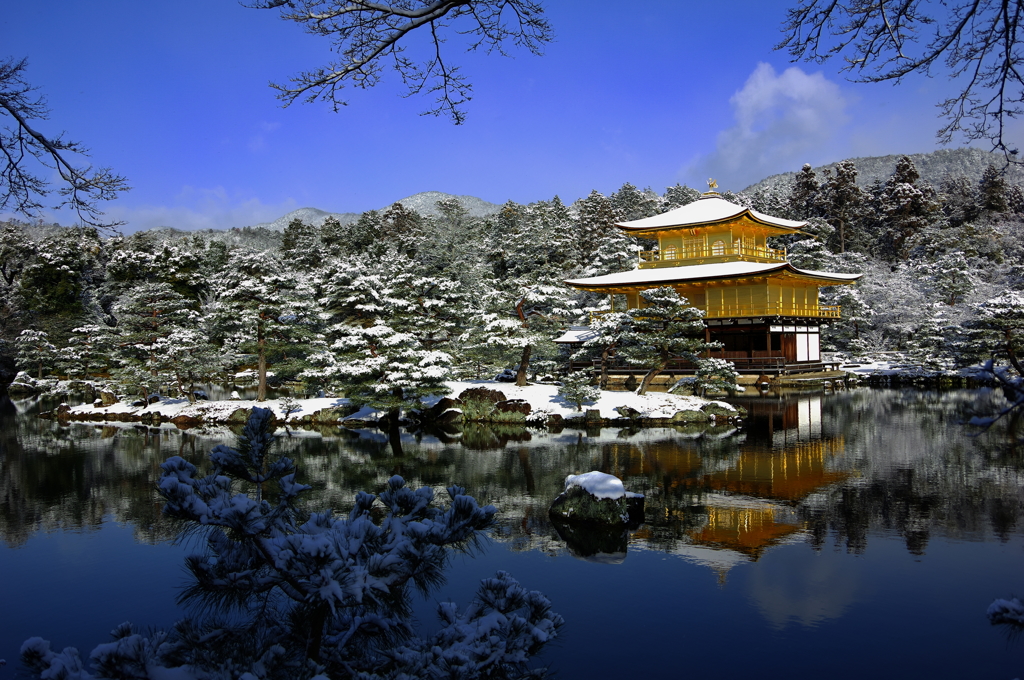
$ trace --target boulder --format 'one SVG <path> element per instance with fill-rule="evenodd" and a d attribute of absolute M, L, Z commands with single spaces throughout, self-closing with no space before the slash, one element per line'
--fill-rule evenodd
<path fill-rule="evenodd" d="M 509 369 L 505 369 L 493 378 L 494 382 L 498 382 L 513 383 L 517 381 L 517 376 L 516 372 Z"/>
<path fill-rule="evenodd" d="M 621 417 L 626 418 L 632 420 L 636 420 L 641 418 L 641 413 L 638 411 L 628 406 L 619 406 L 614 409 Z"/>
<path fill-rule="evenodd" d="M 119 402 L 118 398 L 114 392 L 110 390 L 101 390 L 99 393 L 99 397 L 102 402 L 102 406 L 110 406 L 118 403 Z"/>
<path fill-rule="evenodd" d="M 470 400 L 493 404 L 500 402 L 505 401 L 506 397 L 503 392 L 481 387 L 469 388 L 465 390 L 458 396 L 458 400 L 464 403 Z"/>
<path fill-rule="evenodd" d="M 315 412 L 308 416 L 308 421 L 314 424 L 335 424 L 339 423 L 350 413 L 350 409 L 343 407 L 330 407 Z M 307 420 L 304 416 L 303 421 Z"/>
<path fill-rule="evenodd" d="M 494 413 L 519 413 L 524 416 L 529 415 L 532 409 L 531 405 L 526 400 L 518 399 L 510 399 L 501 401 L 495 403 L 494 408 Z"/>
<path fill-rule="evenodd" d="M 702 410 L 682 410 L 676 412 L 671 419 L 673 423 L 705 423 L 709 421 L 709 415 Z"/>
<path fill-rule="evenodd" d="M 184 430 L 193 427 L 201 426 L 204 422 L 200 417 L 185 415 L 179 415 L 170 419 L 170 422 L 178 428 Z"/>
<path fill-rule="evenodd" d="M 737 415 L 735 411 L 722 406 L 722 405 L 714 403 L 709 403 L 701 406 L 701 411 L 710 417 L 714 417 L 718 420 L 731 418 Z"/>
<path fill-rule="evenodd" d="M 34 384 L 26 382 L 17 381 L 7 385 L 7 391 L 9 395 L 17 397 L 18 396 L 30 396 L 38 393 L 39 389 Z"/>
<path fill-rule="evenodd" d="M 599 424 L 603 422 L 603 419 L 601 415 L 600 410 L 596 409 L 589 409 L 585 411 L 584 418 L 586 423 L 591 424 Z"/>
<path fill-rule="evenodd" d="M 228 416 L 227 421 L 232 424 L 243 424 L 247 422 L 250 414 L 251 409 L 243 408 L 239 408 L 234 411 Z"/>
<path fill-rule="evenodd" d="M 462 409 L 464 402 L 458 399 L 443 397 L 431 407 L 422 412 L 422 417 L 424 421 L 434 423 L 453 423 L 462 421 Z"/>
<path fill-rule="evenodd" d="M 593 471 L 583 474 L 566 476 L 565 489 L 553 502 L 548 513 L 568 521 L 597 523 L 606 525 L 629 524 L 638 524 L 643 521 L 644 505 L 644 495 L 626 492 L 621 481 L 617 477 L 597 471 Z"/>

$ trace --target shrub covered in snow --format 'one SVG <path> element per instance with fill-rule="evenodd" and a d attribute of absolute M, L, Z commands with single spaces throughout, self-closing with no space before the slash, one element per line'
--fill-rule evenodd
<path fill-rule="evenodd" d="M 558 390 L 558 394 L 571 403 L 575 404 L 577 411 L 582 411 L 582 403 L 593 402 L 600 396 L 600 390 L 592 384 L 591 374 L 585 370 L 568 374 L 562 381 L 562 385 Z"/>
<path fill-rule="evenodd" d="M 409 603 L 411 586 L 424 592 L 441 583 L 451 549 L 465 546 L 493 522 L 494 506 L 481 507 L 458 486 L 448 487 L 448 508 L 435 507 L 432 488 L 409 489 L 401 477 L 393 476 L 379 496 L 360 492 L 348 517 L 304 512 L 298 498 L 311 487 L 298 483 L 292 460 L 271 455 L 273 420 L 270 410 L 254 408 L 236 449 L 220 445 L 211 452 L 212 473 L 202 476 L 195 466 L 176 456 L 165 461 L 159 489 L 166 501 L 165 512 L 186 522 L 188 533 L 205 533 L 206 550 L 185 560 L 193 581 L 180 598 L 202 613 L 177 623 L 172 630 L 143 635 L 128 623 L 113 631 L 114 640 L 93 650 L 91 675 L 73 647 L 55 653 L 45 639 L 33 638 L 22 646 L 23 661 L 39 676 L 73 679 L 147 677 L 174 667 L 184 677 L 310 678 L 314 676 L 374 678 L 448 677 L 534 677 L 527 661 L 555 636 L 563 621 L 541 593 L 524 590 L 507 572 L 483 581 L 472 605 L 463 611 L 450 602 L 438 606 L 442 627 L 428 639 L 418 638 L 412 630 Z"/>

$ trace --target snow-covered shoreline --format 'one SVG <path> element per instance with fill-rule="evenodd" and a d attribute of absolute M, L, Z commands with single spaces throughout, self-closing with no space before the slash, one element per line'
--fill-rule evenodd
<path fill-rule="evenodd" d="M 51 417 L 75 421 L 100 422 L 148 422 L 156 424 L 169 423 L 182 427 L 212 424 L 242 424 L 254 406 L 271 409 L 279 422 L 292 426 L 335 424 L 354 427 L 375 424 L 385 413 L 372 407 L 354 408 L 349 399 L 341 397 L 320 397 L 308 399 L 293 399 L 200 401 L 192 405 L 185 398 L 163 398 L 147 406 L 135 406 L 123 400 L 111 405 L 85 404 L 74 406 L 62 405 Z M 669 421 L 691 422 L 707 419 L 739 417 L 737 408 L 725 402 L 693 396 L 659 393 L 640 395 L 630 392 L 601 390 L 596 401 L 584 403 L 582 411 L 558 394 L 558 386 L 551 384 L 532 384 L 520 387 L 513 384 L 482 380 L 446 382 L 453 399 L 468 389 L 479 388 L 500 391 L 507 400 L 522 400 L 530 405 L 530 412 L 525 419 L 527 424 L 544 425 L 556 422 L 572 425 L 576 421 L 591 423 L 605 421 L 629 420 L 662 424 Z M 443 397 L 435 396 L 422 400 L 423 412 L 435 406 Z M 680 413 L 693 415 L 676 417 Z"/>

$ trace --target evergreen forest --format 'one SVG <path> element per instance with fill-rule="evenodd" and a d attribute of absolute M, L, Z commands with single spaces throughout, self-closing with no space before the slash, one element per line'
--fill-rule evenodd
<path fill-rule="evenodd" d="M 472 216 L 457 199 L 440 200 L 431 216 L 396 204 L 364 213 L 349 224 L 330 217 L 318 225 L 294 220 L 281 232 L 260 228 L 215 232 L 148 231 L 109 237 L 90 227 L 57 227 L 13 221 L 0 224 L 0 358 L 6 383 L 20 370 L 34 378 L 107 379 L 129 394 L 185 394 L 246 370 L 259 377 L 260 397 L 276 384 L 300 385 L 302 394 L 331 393 L 387 396 L 403 385 L 402 399 L 414 398 L 445 379 L 489 377 L 527 363 L 531 376 L 564 373 L 569 355 L 552 341 L 568 325 L 588 325 L 590 312 L 608 308 L 608 298 L 570 289 L 563 280 L 635 268 L 638 250 L 655 247 L 621 232 L 614 223 L 652 216 L 699 199 L 699 190 L 677 184 L 660 193 L 626 184 L 609 196 L 595 192 L 570 204 L 555 198 L 525 205 L 509 201 L 488 217 Z M 854 358 L 878 352 L 896 352 L 925 367 L 941 370 L 1019 356 L 1024 315 L 1024 187 L 1010 183 L 994 164 L 973 178 L 949 173 L 934 186 L 921 178 L 911 157 L 902 156 L 890 176 L 858 184 L 856 161 L 844 161 L 817 172 L 808 165 L 794 175 L 771 178 L 741 193 L 723 192 L 723 198 L 766 214 L 809 222 L 802 235 L 777 240 L 798 268 L 865 274 L 857 285 L 822 289 L 822 303 L 842 305 L 842 320 L 826 327 L 823 349 Z"/>

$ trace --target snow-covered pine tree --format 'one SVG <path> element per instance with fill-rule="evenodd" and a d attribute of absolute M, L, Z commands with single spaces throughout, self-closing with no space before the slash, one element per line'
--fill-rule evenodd
<path fill-rule="evenodd" d="M 861 240 L 859 234 L 852 231 L 852 227 L 857 224 L 864 206 L 864 195 L 856 182 L 857 170 L 852 160 L 845 160 L 836 164 L 834 174 L 827 171 L 820 187 L 820 191 L 823 215 L 835 229 L 835 237 L 828 242 L 832 250 L 842 253 L 847 251 L 849 244 L 859 244 Z"/>
<path fill-rule="evenodd" d="M 595 315 L 590 324 L 591 334 L 572 357 L 575 360 L 590 360 L 600 365 L 598 384 L 602 389 L 606 388 L 608 383 L 608 370 L 612 362 L 612 356 L 622 337 L 623 333 L 630 329 L 632 322 L 632 317 L 623 312 L 608 312 Z"/>
<path fill-rule="evenodd" d="M 228 677 L 309 680 L 314 677 L 356 677 L 366 680 L 449 677 L 523 679 L 541 677 L 544 671 L 529 669 L 530 659 L 556 637 L 564 622 L 541 593 L 526 590 L 504 571 L 482 582 L 473 605 L 461 612 L 452 602 L 439 604 L 440 628 L 427 639 L 416 636 L 408 602 L 414 588 L 427 593 L 441 584 L 452 552 L 467 548 L 493 522 L 494 506 L 482 507 L 458 485 L 447 487 L 447 507 L 437 507 L 433 488 L 410 489 L 401 477 L 392 477 L 378 496 L 360 491 L 348 516 L 306 511 L 300 499 L 311 487 L 298 482 L 294 462 L 272 452 L 274 424 L 271 410 L 255 408 L 235 448 L 221 445 L 210 451 L 211 472 L 207 475 L 177 455 L 165 461 L 159 486 L 166 514 L 181 521 L 187 534 L 205 536 L 204 551 L 185 560 L 192 581 L 181 597 L 198 612 L 167 629 L 144 634 L 127 622 L 116 628 L 112 641 L 97 647 L 90 656 L 91 674 L 74 647 L 55 653 L 47 640 L 32 638 L 22 645 L 22 660 L 32 673 L 47 678 Z"/>
<path fill-rule="evenodd" d="M 701 396 L 706 396 L 708 391 L 725 392 L 731 396 L 737 391 L 737 384 L 738 374 L 733 363 L 725 359 L 712 357 L 701 357 L 696 360 L 695 385 L 695 392 Z"/>
<path fill-rule="evenodd" d="M 321 265 L 326 255 L 325 251 L 320 241 L 319 231 L 315 226 L 306 224 L 299 217 L 291 220 L 284 230 L 280 250 L 280 257 L 291 266 L 307 272 Z"/>
<path fill-rule="evenodd" d="M 627 182 L 609 197 L 618 222 L 635 220 L 653 216 L 663 211 L 662 198 L 649 188 L 642 190 Z"/>
<path fill-rule="evenodd" d="M 267 253 L 239 250 L 232 253 L 223 278 L 217 281 L 218 311 L 223 326 L 233 332 L 240 340 L 243 351 L 255 353 L 257 366 L 257 401 L 266 400 L 268 363 L 272 354 L 282 367 L 286 362 L 295 362 L 294 372 L 298 373 L 306 353 L 306 344 L 317 321 L 316 312 L 311 300 L 312 290 L 306 280 L 294 271 L 288 271 L 278 259 Z"/>
<path fill-rule="evenodd" d="M 628 310 L 631 322 L 621 335 L 618 352 L 628 363 L 648 369 L 638 388 L 637 394 L 645 394 L 654 378 L 666 368 L 671 360 L 681 358 L 696 362 L 699 354 L 708 348 L 705 338 L 704 312 L 692 306 L 671 287 L 661 287 L 642 291 L 640 295 L 646 306 Z"/>
<path fill-rule="evenodd" d="M 140 394 L 144 401 L 152 391 L 159 392 L 162 383 L 170 378 L 170 359 L 166 353 L 167 346 L 162 342 L 177 329 L 194 329 L 198 322 L 198 312 L 193 308 L 195 304 L 185 298 L 166 283 L 141 283 L 127 290 L 114 306 L 113 311 L 117 324 L 113 332 L 115 374 L 119 382 Z"/>
<path fill-rule="evenodd" d="M 21 332 L 15 340 L 15 345 L 19 364 L 27 369 L 34 368 L 38 379 L 43 379 L 44 370 L 52 373 L 58 363 L 59 355 L 59 349 L 49 341 L 48 334 L 44 331 L 28 329 Z"/>
<path fill-rule="evenodd" d="M 677 184 L 667 188 L 663 196 L 663 200 L 665 209 L 669 210 L 681 207 L 699 199 L 701 194 L 698 190 L 691 188 L 686 185 L 681 185 Z"/>
<path fill-rule="evenodd" d="M 589 371 L 577 371 L 567 375 L 561 380 L 562 384 L 558 390 L 558 395 L 576 406 L 576 410 L 580 412 L 584 403 L 596 401 L 600 394 L 600 389 L 592 384 L 593 380 Z"/>
<path fill-rule="evenodd" d="M 898 160 L 894 173 L 884 184 L 874 201 L 876 239 L 873 248 L 876 255 L 889 262 L 906 261 L 918 235 L 924 231 L 940 214 L 934 191 L 928 184 L 918 186 L 920 176 L 910 156 L 901 156 Z"/>
<path fill-rule="evenodd" d="M 974 289 L 976 284 L 973 272 L 975 268 L 961 251 L 954 251 L 946 254 L 939 258 L 929 267 L 930 273 L 929 277 L 931 285 L 937 297 L 946 305 L 953 306 L 964 300 Z"/>

